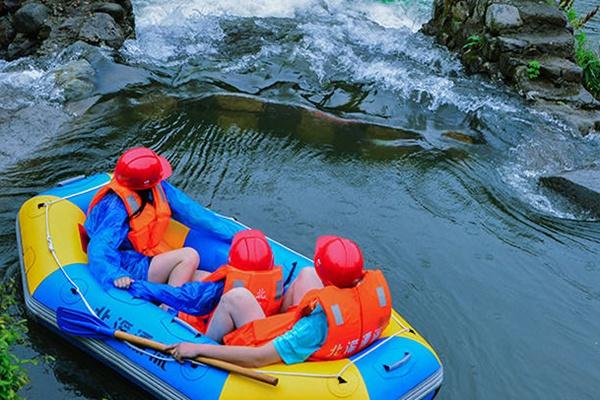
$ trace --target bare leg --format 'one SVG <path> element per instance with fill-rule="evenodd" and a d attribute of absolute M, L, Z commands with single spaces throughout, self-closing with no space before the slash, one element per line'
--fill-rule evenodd
<path fill-rule="evenodd" d="M 148 280 L 152 282 L 163 283 L 167 283 L 172 286 L 180 286 L 190 281 L 199 264 L 199 254 L 192 248 L 187 247 L 166 252 L 153 257 L 150 263 L 148 275 Z"/>
<path fill-rule="evenodd" d="M 210 275 L 212 273 L 207 271 L 201 270 L 196 270 L 193 275 L 192 281 L 196 282 L 201 281 L 206 277 Z"/>
<path fill-rule="evenodd" d="M 283 312 L 287 311 L 290 307 L 295 306 L 299 303 L 307 292 L 313 289 L 318 289 L 324 287 L 314 268 L 304 268 L 299 273 L 295 279 L 289 287 L 284 295 L 283 301 L 280 310 Z"/>
<path fill-rule="evenodd" d="M 230 332 L 254 320 L 265 318 L 265 314 L 252 293 L 248 289 L 239 287 L 232 289 L 223 295 L 207 328 L 206 336 L 220 343 L 223 337 Z"/>

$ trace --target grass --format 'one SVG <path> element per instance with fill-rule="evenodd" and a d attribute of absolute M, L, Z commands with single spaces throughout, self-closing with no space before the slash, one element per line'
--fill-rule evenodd
<path fill-rule="evenodd" d="M 540 62 L 536 60 L 533 60 L 528 63 L 527 71 L 527 75 L 530 80 L 533 80 L 538 78 L 540 74 L 540 70 L 541 66 Z"/>
<path fill-rule="evenodd" d="M 564 10 L 569 21 L 575 30 L 576 46 L 576 62 L 583 70 L 583 86 L 595 97 L 600 99 L 600 57 L 597 52 L 590 48 L 585 32 L 582 30 L 587 22 L 591 20 L 600 9 L 600 5 L 593 9 L 586 16 L 579 17 L 576 12 L 573 5 L 573 0 L 562 0 L 560 3 L 561 8 Z"/>
<path fill-rule="evenodd" d="M 33 362 L 33 360 L 25 360 L 21 359 L 11 352 L 12 347 L 23 342 L 26 331 L 25 320 L 20 319 L 14 315 L 14 306 L 16 303 L 16 293 L 14 281 L 11 281 L 0 290 L 0 400 L 11 400 L 20 398 L 17 393 L 29 380 L 22 364 Z"/>
<path fill-rule="evenodd" d="M 466 52 L 471 51 L 475 49 L 479 49 L 484 43 L 484 38 L 478 35 L 470 35 L 467 39 L 466 43 L 463 47 L 463 50 L 468 51 Z"/>
<path fill-rule="evenodd" d="M 591 94 L 600 99 L 600 56 L 588 47 L 585 32 L 578 32 L 576 35 L 576 62 L 583 70 L 583 85 Z"/>

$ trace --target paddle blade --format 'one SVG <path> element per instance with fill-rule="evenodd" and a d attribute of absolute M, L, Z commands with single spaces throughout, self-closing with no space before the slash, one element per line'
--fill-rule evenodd
<path fill-rule="evenodd" d="M 60 329 L 65 332 L 76 336 L 98 338 L 107 337 L 112 337 L 114 333 L 114 329 L 112 329 L 102 321 L 96 317 L 87 313 L 62 307 L 57 308 L 57 322 Z"/>

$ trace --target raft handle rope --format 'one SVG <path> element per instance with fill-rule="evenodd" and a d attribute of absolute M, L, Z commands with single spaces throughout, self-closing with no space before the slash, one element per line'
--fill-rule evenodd
<path fill-rule="evenodd" d="M 402 328 L 389 336 L 354 359 L 350 360 L 343 366 L 337 374 L 323 374 L 296 372 L 289 371 L 257 370 L 253 370 L 259 373 L 268 373 L 273 375 L 305 377 L 310 378 L 320 378 L 337 379 L 340 384 L 347 383 L 342 375 L 353 365 L 382 346 L 395 337 L 411 330 L 402 323 L 393 313 L 391 317 Z M 88 311 L 97 318 L 98 316 L 91 306 L 78 286 L 68 274 L 59 259 L 54 246 L 49 227 L 49 208 L 55 203 L 97 190 L 105 186 L 108 182 L 74 193 L 57 199 L 40 204 L 38 208 L 45 207 L 45 213 L 46 237 L 48 248 L 60 270 L 79 295 Z M 174 358 L 161 356 L 149 352 L 128 342 L 124 342 L 130 347 L 141 353 L 153 358 L 163 361 L 172 362 L 176 361 Z M 396 364 L 407 362 L 406 356 Z M 194 364 L 199 365 L 204 365 L 204 364 L 189 360 Z M 292 250 L 296 255 L 298 253 Z"/>
<path fill-rule="evenodd" d="M 386 372 L 390 372 L 400 367 L 410 360 L 411 359 L 411 355 L 409 352 L 405 352 L 403 358 L 398 361 L 391 364 L 384 364 L 383 366 L 386 371 Z"/>
<path fill-rule="evenodd" d="M 87 189 L 82 191 L 78 192 L 50 201 L 38 205 L 38 208 L 45 207 L 45 213 L 46 237 L 48 248 L 60 270 L 72 286 L 78 296 L 79 295 L 83 303 L 88 311 L 97 318 L 99 318 L 93 308 L 89 303 L 79 287 L 69 275 L 66 271 L 57 254 L 54 246 L 49 226 L 49 210 L 52 205 L 61 201 L 97 190 L 105 186 L 108 182 Z M 134 349 L 139 352 L 147 355 L 150 357 L 163 361 L 176 361 L 171 357 L 165 357 L 150 353 L 143 349 L 128 342 L 125 342 L 127 346 Z"/>
<path fill-rule="evenodd" d="M 85 306 L 90 313 L 96 317 L 98 316 L 85 297 L 78 286 L 65 270 L 63 265 L 59 259 L 55 249 L 50 231 L 49 222 L 49 210 L 52 205 L 61 201 L 77 196 L 99 189 L 108 183 L 104 183 L 87 189 L 83 191 L 72 194 L 50 201 L 46 202 L 41 205 L 45 210 L 45 217 L 46 239 L 49 250 L 60 270 L 75 290 L 82 300 Z"/>

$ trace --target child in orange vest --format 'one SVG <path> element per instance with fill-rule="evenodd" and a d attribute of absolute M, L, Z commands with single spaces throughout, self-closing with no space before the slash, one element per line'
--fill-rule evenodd
<path fill-rule="evenodd" d="M 272 315 L 279 312 L 283 299 L 283 284 L 284 280 L 282 268 L 274 265 L 274 258 L 272 250 L 265 235 L 260 230 L 244 230 L 235 234 L 229 252 L 228 263 L 202 279 L 203 282 L 224 282 L 224 297 L 221 304 L 227 303 L 232 296 L 228 294 L 236 288 L 245 289 L 250 292 L 258 303 L 263 314 L 253 315 L 251 311 L 260 311 L 256 308 L 244 314 L 245 317 L 254 319 Z M 232 330 L 222 317 L 223 312 L 216 313 L 214 309 L 211 313 L 204 315 L 193 315 L 180 312 L 178 317 L 187 322 L 209 337 L 214 338 L 224 336 L 220 332 L 224 330 L 228 332 Z M 215 313 L 217 318 L 216 323 L 212 323 Z"/>
<path fill-rule="evenodd" d="M 283 361 L 288 364 L 309 360 L 331 360 L 349 357 L 377 340 L 388 323 L 391 315 L 391 298 L 387 284 L 380 270 L 364 271 L 362 253 L 356 244 L 348 239 L 331 236 L 325 236 L 318 239 L 314 259 L 315 269 L 306 268 L 302 271 L 315 271 L 322 284 L 315 284 L 315 289 L 307 292 L 294 310 L 267 318 L 261 318 L 259 313 L 240 321 L 233 310 L 242 303 L 252 304 L 249 297 L 241 296 L 228 304 L 223 315 L 229 318 L 231 331 L 223 337 L 224 346 L 203 344 L 181 343 L 170 346 L 171 354 L 177 359 L 201 356 L 220 359 L 249 367 L 258 367 Z M 314 272 L 310 272 L 299 278 L 305 279 Z M 254 299 L 254 307 L 259 306 Z"/>
<path fill-rule="evenodd" d="M 199 255 L 195 249 L 188 247 L 176 249 L 170 248 L 163 240 L 173 212 L 186 210 L 191 212 L 200 213 L 197 209 L 187 210 L 195 206 L 165 181 L 173 172 L 168 160 L 147 148 L 139 147 L 128 150 L 122 154 L 117 163 L 111 181 L 98 192 L 91 201 L 84 226 L 90 240 L 87 248 L 90 270 L 104 287 L 115 286 L 122 289 L 127 289 L 135 279 L 180 286 L 192 280 L 199 264 Z"/>

